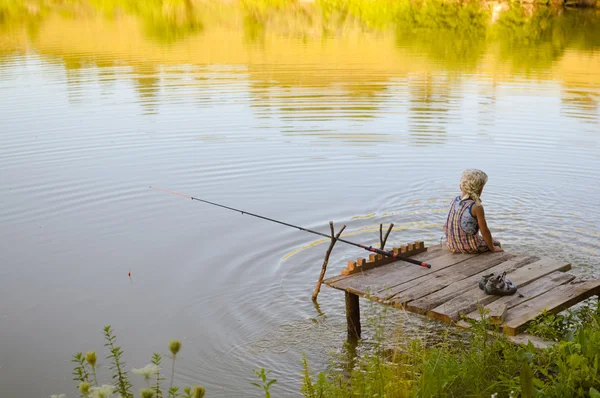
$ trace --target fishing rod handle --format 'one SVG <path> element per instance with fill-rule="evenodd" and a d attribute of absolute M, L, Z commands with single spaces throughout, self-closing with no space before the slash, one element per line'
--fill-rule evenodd
<path fill-rule="evenodd" d="M 431 268 L 431 264 L 430 264 L 413 259 L 412 258 L 396 254 L 396 253 L 375 248 L 369 246 L 368 250 L 382 255 L 404 261 L 424 267 L 429 268 Z"/>

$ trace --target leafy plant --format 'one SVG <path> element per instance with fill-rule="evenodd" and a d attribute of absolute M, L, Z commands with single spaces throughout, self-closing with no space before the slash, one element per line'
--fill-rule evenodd
<path fill-rule="evenodd" d="M 162 398 L 162 390 L 160 386 L 160 381 L 164 380 L 160 375 L 160 371 L 156 373 L 156 382 L 155 389 L 156 397 L 158 398 Z M 156 366 L 160 369 L 161 366 L 162 356 L 157 353 L 154 353 L 152 357 L 151 363 Z"/>
<path fill-rule="evenodd" d="M 131 391 L 132 386 L 128 378 L 127 372 L 124 369 L 125 364 L 122 360 L 123 352 L 121 348 L 115 345 L 116 341 L 116 337 L 114 335 L 110 325 L 104 326 L 104 335 L 107 342 L 104 346 L 109 348 L 110 353 L 107 358 L 113 362 L 110 368 L 113 372 L 112 379 L 116 382 L 117 388 L 117 392 L 124 398 L 133 398 L 133 395 Z"/>
<path fill-rule="evenodd" d="M 73 380 L 83 382 L 89 382 L 89 375 L 87 371 L 85 362 L 85 358 L 84 353 L 80 352 L 73 355 L 72 363 L 73 362 L 77 364 L 72 373 L 74 377 Z"/>
<path fill-rule="evenodd" d="M 576 309 L 570 309 L 558 314 L 549 314 L 545 312 L 532 321 L 528 327 L 527 333 L 546 339 L 555 341 L 564 340 L 572 340 L 572 336 L 575 330 L 583 327 L 593 321 L 595 314 L 600 314 L 600 302 L 596 300 L 595 302 L 589 301 L 585 302 Z"/>
<path fill-rule="evenodd" d="M 271 373 L 271 370 L 266 371 L 262 368 L 258 370 L 254 370 L 254 372 L 260 380 L 262 384 L 255 382 L 250 383 L 259 388 L 263 389 L 265 394 L 265 398 L 270 398 L 271 396 L 269 389 L 278 380 L 274 379 L 268 380 L 268 374 Z"/>
<path fill-rule="evenodd" d="M 107 359 L 110 363 L 108 367 L 114 385 L 104 384 L 100 386 L 96 376 L 96 351 L 89 351 L 84 354 L 80 352 L 74 355 L 72 360 L 76 365 L 72 373 L 75 381 L 79 382 L 78 389 L 83 398 L 107 398 L 116 393 L 123 398 L 133 398 L 132 385 L 128 377 L 121 347 L 116 345 L 116 337 L 110 325 L 104 327 L 105 346 L 108 350 Z M 139 369 L 132 369 L 133 373 L 141 375 L 146 379 L 147 386 L 139 391 L 141 398 L 163 398 L 163 392 L 160 382 L 164 380 L 160 372 L 163 357 L 159 353 L 154 353 L 149 364 Z M 171 385 L 167 391 L 168 397 L 173 398 L 182 396 L 186 398 L 204 398 L 205 390 L 202 386 L 186 387 L 181 394 L 179 387 L 173 386 L 175 357 L 181 348 L 181 343 L 177 340 L 172 340 L 169 345 L 169 349 L 173 357 L 173 364 L 171 370 Z M 92 369 L 95 386 L 92 386 L 88 365 Z M 63 393 L 56 397 L 64 397 Z"/>

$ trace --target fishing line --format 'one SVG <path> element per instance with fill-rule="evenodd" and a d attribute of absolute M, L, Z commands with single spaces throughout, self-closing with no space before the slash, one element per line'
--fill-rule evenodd
<path fill-rule="evenodd" d="M 285 222 L 263 216 L 246 211 L 227 206 L 206 200 L 180 193 L 157 187 L 151 187 L 149 188 L 201 202 L 233 211 L 241 213 L 243 215 L 248 215 L 265 220 L 301 230 L 302 231 L 322 236 L 332 240 L 331 236 L 323 233 L 305 228 Z M 338 238 L 337 241 L 358 247 L 371 252 L 379 254 L 399 260 L 407 262 L 427 268 L 431 268 L 430 264 L 423 262 L 392 252 L 383 250 L 349 241 L 344 239 Z"/>

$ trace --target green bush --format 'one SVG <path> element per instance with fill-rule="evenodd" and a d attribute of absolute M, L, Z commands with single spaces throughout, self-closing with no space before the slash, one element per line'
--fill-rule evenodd
<path fill-rule="evenodd" d="M 536 349 L 533 344 L 516 345 L 501 333 L 489 333 L 492 327 L 483 320 L 474 324 L 464 339 L 451 339 L 447 333 L 438 341 L 428 345 L 419 339 L 414 339 L 407 344 L 391 344 L 385 333 L 385 311 L 368 319 L 369 328 L 375 331 L 371 349 L 365 354 L 352 358 L 350 366 L 341 372 L 338 365 L 314 375 L 306 357 L 301 358 L 303 367 L 301 393 L 308 398 L 348 398 L 381 397 L 391 398 L 476 397 L 551 398 L 584 397 L 600 398 L 600 308 L 598 303 L 588 303 L 575 310 L 556 315 L 544 315 L 530 324 L 529 332 L 540 336 L 554 338 L 557 342 L 544 350 Z M 104 328 L 105 345 L 112 381 L 108 384 L 97 383 L 96 351 L 80 352 L 73 356 L 74 367 L 73 374 L 82 398 L 108 398 L 116 394 L 122 397 L 134 397 L 122 350 L 117 344 L 111 326 Z M 130 371 L 144 377 L 147 386 L 138 393 L 141 398 L 203 398 L 206 392 L 201 385 L 181 390 L 173 385 L 176 357 L 182 346 L 178 340 L 172 340 L 169 345 L 172 361 L 169 388 L 164 387 L 161 369 L 163 357 L 155 352 L 148 366 Z M 260 369 L 254 371 L 260 382 L 252 383 L 261 390 L 266 398 L 271 397 L 270 388 L 277 380 L 269 378 L 270 370 Z M 356 346 L 348 345 L 349 352 L 354 356 Z"/>
<path fill-rule="evenodd" d="M 571 319 L 560 324 L 569 326 L 561 329 L 563 338 L 547 349 L 539 350 L 532 345 L 516 345 L 501 334 L 490 335 L 489 330 L 491 326 L 483 322 L 474 325 L 467 340 L 463 342 L 445 340 L 430 346 L 424 346 L 420 340 L 414 340 L 407 348 L 397 349 L 391 354 L 384 354 L 382 339 L 376 342 L 376 349 L 357 360 L 356 366 L 347 374 L 326 370 L 315 376 L 311 374 L 308 362 L 304 357 L 302 394 L 308 398 L 327 397 L 465 397 L 596 397 L 600 388 L 600 315 L 589 306 L 571 314 L 559 315 Z M 557 316 L 553 318 L 544 317 L 535 324 L 534 329 L 543 330 L 539 325 L 556 323 Z"/>

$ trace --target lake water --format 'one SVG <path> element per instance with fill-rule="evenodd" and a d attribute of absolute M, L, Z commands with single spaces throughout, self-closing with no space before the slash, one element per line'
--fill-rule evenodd
<path fill-rule="evenodd" d="M 133 12 L 106 13 L 89 7 L 72 10 L 28 7 L 0 19 L 0 397 L 46 397 L 57 392 L 76 396 L 70 360 L 72 353 L 94 349 L 103 353 L 102 326 L 111 324 L 124 349 L 128 369 L 145 365 L 154 351 L 166 354 L 169 339 L 180 338 L 184 345 L 177 364 L 177 384 L 204 384 L 210 397 L 260 396 L 252 369 L 273 368 L 274 396 L 298 396 L 302 351 L 317 371 L 329 363 L 329 352 L 342 353 L 346 334 L 343 293 L 323 286 L 316 309 L 310 299 L 327 245 L 317 236 L 150 189 L 158 186 L 328 233 L 328 220 L 347 225 L 347 239 L 376 245 L 380 223 L 394 223 L 390 246 L 424 239 L 428 245 L 439 243 L 448 203 L 457 193 L 460 174 L 464 168 L 481 168 L 490 175 L 483 198 L 492 232 L 509 250 L 569 260 L 578 275 L 600 276 L 600 17 L 594 12 L 566 10 L 531 18 L 525 9 L 525 25 L 517 31 L 487 19 L 470 34 L 384 27 L 341 20 L 333 31 L 308 10 L 274 11 L 258 20 L 226 4 L 205 10 L 164 25 Z M 392 310 L 391 317 L 406 338 L 437 333 L 446 326 Z M 348 260 L 365 255 L 357 248 L 337 244 L 326 275 L 337 275 Z M 365 325 L 367 341 L 373 330 Z"/>

